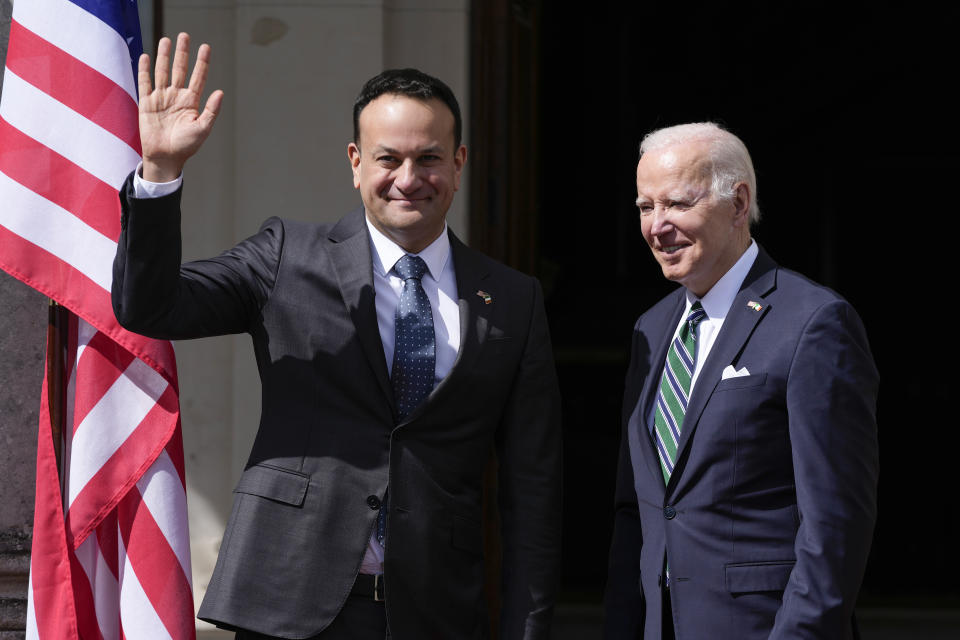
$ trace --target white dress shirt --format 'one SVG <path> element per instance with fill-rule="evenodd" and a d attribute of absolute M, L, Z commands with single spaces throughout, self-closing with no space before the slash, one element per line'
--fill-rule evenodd
<path fill-rule="evenodd" d="M 143 199 L 160 197 L 171 194 L 181 186 L 182 182 L 182 174 L 172 181 L 163 183 L 156 183 L 148 181 L 142 178 L 142 170 L 143 164 L 141 160 L 134 173 L 134 196 L 138 199 Z"/>
<path fill-rule="evenodd" d="M 714 285 L 700 300 L 707 317 L 697 325 L 695 370 L 691 381 L 690 394 L 692 394 L 700 373 L 734 300 L 738 293 L 758 254 L 758 248 L 755 241 L 751 239 L 751 244 L 738 260 Z M 687 317 L 693 304 L 697 301 L 697 297 L 688 289 L 686 293 L 686 305 L 674 334 L 675 338 Z"/>
<path fill-rule="evenodd" d="M 695 367 L 688 396 L 692 397 L 693 390 L 703 366 L 736 296 L 744 281 L 758 254 L 758 248 L 755 241 L 751 239 L 751 244 L 738 260 L 714 285 L 700 301 L 708 316 L 697 325 L 696 332 L 697 337 L 696 344 Z M 671 342 L 676 338 L 687 319 L 693 304 L 699 299 L 687 288 L 685 308 L 675 329 Z M 647 417 L 647 425 L 652 435 L 655 430 L 654 426 L 657 403 L 653 402 L 650 407 Z M 662 376 L 662 367 L 658 379 Z"/>
<path fill-rule="evenodd" d="M 440 236 L 417 255 L 425 261 L 428 270 L 420 281 L 430 302 L 434 322 L 435 338 L 435 376 L 437 384 L 449 373 L 456 359 L 460 345 L 461 330 L 459 318 L 458 294 L 449 238 L 446 225 Z M 388 372 L 392 373 L 395 337 L 395 316 L 404 280 L 393 270 L 396 263 L 406 252 L 376 228 L 365 218 L 370 237 L 377 320 Z M 168 183 L 152 183 L 141 178 L 142 162 L 134 173 L 134 194 L 138 199 L 159 197 L 173 193 L 182 184 L 182 176 Z M 384 551 L 373 530 L 359 572 L 367 574 L 382 574 Z"/>
<path fill-rule="evenodd" d="M 460 327 L 457 286 L 447 230 L 446 226 L 439 237 L 419 253 L 415 254 L 424 260 L 428 270 L 422 278 L 421 283 L 429 301 L 433 315 L 436 347 L 435 366 L 435 376 L 437 384 L 447 375 L 454 364 L 460 345 Z M 396 263 L 406 252 L 372 225 L 370 219 L 365 219 L 370 234 L 377 317 L 388 372 L 392 374 L 395 334 L 395 316 L 404 280 L 393 270 Z"/>

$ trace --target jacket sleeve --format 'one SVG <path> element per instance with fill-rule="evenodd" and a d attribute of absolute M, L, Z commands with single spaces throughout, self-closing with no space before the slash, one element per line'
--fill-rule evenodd
<path fill-rule="evenodd" d="M 531 279 L 531 318 L 522 357 L 497 435 L 497 451 L 499 468 L 498 491 L 502 524 L 502 567 L 503 593 L 500 626 L 500 640 L 532 640 L 549 638 L 551 621 L 560 574 L 560 542 L 562 495 L 562 458 L 559 390 L 541 289 L 537 281 Z"/>
<path fill-rule="evenodd" d="M 610 548 L 607 584 L 604 597 L 603 637 L 612 640 L 641 638 L 645 616 L 645 604 L 640 584 L 640 553 L 643 541 L 642 531 L 627 438 L 625 431 L 621 442 L 616 481 L 613 535 Z"/>
<path fill-rule="evenodd" d="M 875 414 L 879 379 L 862 324 L 854 309 L 843 300 L 834 300 L 818 308 L 803 330 L 788 376 L 786 398 L 800 523 L 795 542 L 796 563 L 792 571 L 770 637 L 779 639 L 846 637 L 850 627 L 855 601 L 865 569 L 876 517 L 876 498 L 878 475 L 878 446 Z"/>
<path fill-rule="evenodd" d="M 603 638 L 611 640 L 624 640 L 642 637 L 645 617 L 645 602 L 640 584 L 641 574 L 640 559 L 643 542 L 643 537 L 635 486 L 634 473 L 630 455 L 627 429 L 629 418 L 638 400 L 638 389 L 643 386 L 637 368 L 637 346 L 639 331 L 639 320 L 634 329 L 631 362 L 626 377 L 622 432 L 616 476 L 613 535 L 610 547 L 607 582 L 604 597 Z"/>
<path fill-rule="evenodd" d="M 119 323 L 131 331 L 154 338 L 181 339 L 246 332 L 268 299 L 276 279 L 283 246 L 283 223 L 276 217 L 266 221 L 258 233 L 215 258 L 181 264 L 180 205 L 182 189 L 160 198 L 138 199 L 133 196 L 132 173 L 121 189 L 121 231 L 113 267 L 112 304 Z"/>

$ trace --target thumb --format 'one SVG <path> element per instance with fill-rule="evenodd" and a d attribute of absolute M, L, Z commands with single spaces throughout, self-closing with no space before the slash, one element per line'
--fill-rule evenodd
<path fill-rule="evenodd" d="M 212 127 L 221 107 L 224 95 L 223 90 L 216 90 L 208 98 L 203 111 L 197 119 L 203 128 L 208 130 Z"/>

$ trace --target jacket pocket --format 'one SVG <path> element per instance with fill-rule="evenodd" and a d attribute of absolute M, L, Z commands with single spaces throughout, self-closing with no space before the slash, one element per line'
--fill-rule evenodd
<path fill-rule="evenodd" d="M 760 386 L 764 384 L 767 377 L 766 373 L 752 374 L 744 376 L 738 376 L 725 379 L 720 381 L 715 388 L 715 392 L 719 392 L 727 390 L 747 388 L 756 386 Z"/>
<path fill-rule="evenodd" d="M 727 564 L 724 569 L 726 586 L 730 593 L 742 593 L 772 591 L 781 592 L 785 589 L 796 561 L 772 561 L 770 562 L 759 562 Z"/>
<path fill-rule="evenodd" d="M 259 465 L 255 465 L 245 470 L 234 492 L 253 495 L 295 506 L 302 506 L 310 480 L 310 476 L 295 471 Z"/>

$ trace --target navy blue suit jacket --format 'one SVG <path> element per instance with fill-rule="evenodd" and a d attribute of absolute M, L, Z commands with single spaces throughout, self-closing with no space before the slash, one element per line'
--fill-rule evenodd
<path fill-rule="evenodd" d="M 748 640 L 756 638 L 853 638 L 852 610 L 864 571 L 875 521 L 878 454 L 875 414 L 878 377 L 862 323 L 852 306 L 832 291 L 778 265 L 761 249 L 727 316 L 693 390 L 682 431 L 675 471 L 666 487 L 648 424 L 668 346 L 684 308 L 684 288 L 673 292 L 640 317 L 635 327 L 623 412 L 623 436 L 618 473 L 615 525 L 606 598 L 605 638 L 661 638 L 664 560 L 669 559 L 673 623 L 678 640 Z M 721 379 L 725 366 L 746 367 L 750 375 Z"/>

